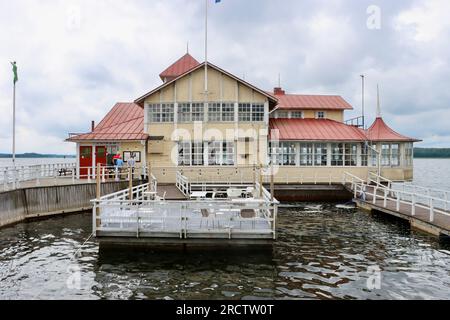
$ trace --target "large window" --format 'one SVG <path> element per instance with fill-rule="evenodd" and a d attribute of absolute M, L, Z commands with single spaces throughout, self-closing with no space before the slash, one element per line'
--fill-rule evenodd
<path fill-rule="evenodd" d="M 223 103 L 222 106 L 222 121 L 225 122 L 234 122 L 235 120 L 235 108 L 234 103 Z"/>
<path fill-rule="evenodd" d="M 174 104 L 168 104 L 164 103 L 162 104 L 150 104 L 148 107 L 148 118 L 151 124 L 152 123 L 159 123 L 164 122 L 166 123 L 175 121 L 174 120 Z"/>
<path fill-rule="evenodd" d="M 327 144 L 323 143 L 316 143 L 318 144 L 314 144 L 314 166 L 327 166 L 328 154 L 327 155 L 328 151 Z"/>
<path fill-rule="evenodd" d="M 344 164 L 344 144 L 340 143 L 336 144 L 337 143 L 333 143 L 331 146 L 331 153 L 332 151 L 331 158 L 331 165 L 334 166 L 343 166 Z"/>
<path fill-rule="evenodd" d="M 191 164 L 191 143 L 189 142 L 180 142 L 178 145 L 178 165 L 181 166 L 190 166 Z"/>
<path fill-rule="evenodd" d="M 208 121 L 213 122 L 220 122 L 221 120 L 221 104 L 219 103 L 209 103 L 208 110 Z"/>
<path fill-rule="evenodd" d="M 367 143 L 362 143 L 361 146 L 361 166 L 367 167 L 369 164 L 369 156 L 370 152 L 369 151 L 369 147 Z"/>
<path fill-rule="evenodd" d="M 161 121 L 161 105 L 159 104 L 152 104 L 148 106 L 148 118 L 151 123 L 157 123 Z"/>
<path fill-rule="evenodd" d="M 172 122 L 174 122 L 174 105 L 172 104 L 162 104 L 161 107 L 161 122 L 167 123 Z"/>
<path fill-rule="evenodd" d="M 234 142 L 210 141 L 212 142 L 180 142 L 178 145 L 178 166 L 202 166 L 206 165 L 211 166 L 231 166 L 235 164 L 235 146 Z M 205 158 L 207 159 L 205 163 Z"/>
<path fill-rule="evenodd" d="M 208 109 L 208 120 L 211 122 L 234 122 L 235 118 L 234 112 L 235 108 L 233 103 L 210 103 Z"/>
<path fill-rule="evenodd" d="M 186 122 L 190 122 L 191 120 L 191 104 L 189 103 L 180 103 L 178 106 L 178 122 L 182 122 L 180 123 Z"/>
<path fill-rule="evenodd" d="M 381 153 L 381 165 L 384 166 L 390 166 L 390 144 L 382 144 Z"/>
<path fill-rule="evenodd" d="M 347 143 L 346 145 L 345 143 L 345 166 L 357 166 L 357 144 L 351 144 Z"/>
<path fill-rule="evenodd" d="M 250 103 L 247 103 L 243 104 L 239 104 L 239 121 L 244 122 L 251 122 L 252 116 L 251 118 L 252 111 L 252 107 Z"/>
<path fill-rule="evenodd" d="M 413 166 L 413 143 L 408 143 L 406 144 L 405 145 L 405 166 Z"/>
<path fill-rule="evenodd" d="M 193 103 L 192 106 L 192 121 L 204 121 L 204 104 L 202 103 Z"/>
<path fill-rule="evenodd" d="M 265 108 L 264 104 L 260 104 L 240 103 L 239 106 L 239 121 L 244 122 L 263 122 L 265 118 Z"/>
<path fill-rule="evenodd" d="M 400 166 L 400 145 L 398 144 L 391 144 L 391 166 Z"/>
<path fill-rule="evenodd" d="M 269 150 L 270 162 L 271 164 L 283 166 L 296 166 L 296 159 L 297 151 L 296 144 L 292 142 L 275 142 L 270 144 Z"/>
<path fill-rule="evenodd" d="M 254 104 L 252 108 L 252 121 L 255 122 L 263 122 L 264 120 L 264 113 L 265 107 L 264 109 L 264 104 Z"/>
<path fill-rule="evenodd" d="M 304 143 L 300 144 L 300 166 L 313 166 L 313 144 L 311 143 Z"/>

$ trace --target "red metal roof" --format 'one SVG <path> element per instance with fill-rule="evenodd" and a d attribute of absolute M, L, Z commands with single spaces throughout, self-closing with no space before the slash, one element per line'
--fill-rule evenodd
<path fill-rule="evenodd" d="M 354 126 L 350 126 L 343 123 L 327 119 L 270 119 L 270 124 L 271 138 L 277 138 L 281 141 L 352 141 L 366 141 L 367 139 L 364 131 Z M 278 132 L 271 130 L 278 130 Z"/>
<path fill-rule="evenodd" d="M 274 96 L 278 99 L 278 109 L 297 109 L 332 110 L 351 110 L 354 108 L 340 96 L 326 95 L 308 95 L 286 94 L 278 94 Z"/>
<path fill-rule="evenodd" d="M 144 110 L 139 105 L 132 103 L 117 103 L 113 108 L 95 128 L 93 132 L 79 135 L 69 138 L 68 141 L 124 141 L 147 140 L 148 135 L 144 133 Z"/>
<path fill-rule="evenodd" d="M 200 63 L 188 53 L 182 57 L 173 64 L 170 66 L 160 74 L 160 78 L 164 81 L 167 77 L 168 80 L 172 80 L 172 79 L 177 77 L 194 68 L 200 64 Z"/>
<path fill-rule="evenodd" d="M 368 138 L 372 141 L 377 141 L 384 142 L 382 141 L 390 142 L 388 141 L 403 142 L 419 142 L 419 140 L 413 138 L 407 137 L 398 133 L 389 127 L 384 121 L 381 117 L 378 117 L 373 124 L 367 131 Z"/>

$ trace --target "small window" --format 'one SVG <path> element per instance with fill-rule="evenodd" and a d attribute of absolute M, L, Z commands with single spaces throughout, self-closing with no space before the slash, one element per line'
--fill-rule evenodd
<path fill-rule="evenodd" d="M 291 113 L 291 118 L 294 119 L 303 119 L 304 117 L 304 116 L 303 112 L 299 111 L 296 111 Z"/>
<path fill-rule="evenodd" d="M 316 114 L 316 118 L 319 119 L 325 119 L 326 117 L 326 113 L 323 111 L 318 111 Z"/>
<path fill-rule="evenodd" d="M 289 114 L 288 112 L 278 111 L 277 114 L 277 118 L 281 119 L 285 119 L 289 118 Z"/>

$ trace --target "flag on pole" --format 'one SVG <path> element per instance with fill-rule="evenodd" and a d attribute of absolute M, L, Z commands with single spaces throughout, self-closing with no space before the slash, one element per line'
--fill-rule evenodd
<path fill-rule="evenodd" d="M 11 62 L 11 63 L 13 67 L 14 81 L 13 79 L 14 83 L 15 85 L 18 81 L 18 75 L 17 66 L 16 62 Z"/>

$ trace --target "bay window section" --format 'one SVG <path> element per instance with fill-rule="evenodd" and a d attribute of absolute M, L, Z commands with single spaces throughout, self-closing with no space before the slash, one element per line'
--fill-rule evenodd
<path fill-rule="evenodd" d="M 345 166 L 357 166 L 357 144 L 351 144 L 347 143 L 346 145 L 345 143 Z"/>
<path fill-rule="evenodd" d="M 328 162 L 328 151 L 327 144 L 323 143 L 316 143 L 318 144 L 314 144 L 314 166 L 327 166 Z"/>
<path fill-rule="evenodd" d="M 313 144 L 311 143 L 304 143 L 300 144 L 300 166 L 313 166 Z"/>
<path fill-rule="evenodd" d="M 381 165 L 384 166 L 390 166 L 390 145 L 388 144 L 382 144 L 381 153 Z"/>
<path fill-rule="evenodd" d="M 405 166 L 409 166 L 407 167 L 413 166 L 413 143 L 406 143 L 405 146 Z"/>
<path fill-rule="evenodd" d="M 291 142 L 282 142 L 284 143 L 276 142 L 271 142 L 269 146 L 269 158 L 270 156 L 269 164 L 272 164 L 282 166 L 296 166 L 296 161 L 297 151 L 296 144 Z"/>
<path fill-rule="evenodd" d="M 331 146 L 331 165 L 334 166 L 343 166 L 344 164 L 344 144 L 340 143 L 333 143 Z"/>
<path fill-rule="evenodd" d="M 362 143 L 361 146 L 361 166 L 366 167 L 369 165 L 369 159 L 368 161 L 369 155 L 369 148 L 368 144 L 364 143 Z"/>
<path fill-rule="evenodd" d="M 400 166 L 400 145 L 398 144 L 391 144 L 391 166 Z"/>

